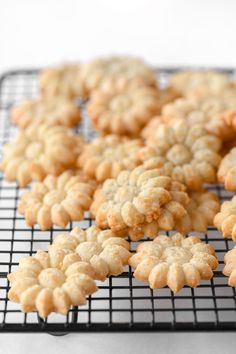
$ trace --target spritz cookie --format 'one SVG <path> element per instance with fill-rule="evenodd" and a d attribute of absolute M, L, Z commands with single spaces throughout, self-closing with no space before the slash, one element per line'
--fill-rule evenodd
<path fill-rule="evenodd" d="M 68 127 L 73 127 L 80 122 L 80 109 L 70 100 L 65 97 L 53 97 L 49 99 L 29 99 L 19 103 L 11 109 L 11 118 L 14 123 L 23 129 L 27 128 L 31 124 L 36 122 L 39 124 L 46 123 L 50 122 L 56 125 L 62 125 Z"/>
<path fill-rule="evenodd" d="M 128 88 L 142 86 L 156 86 L 156 79 L 154 71 L 141 59 L 133 57 L 108 57 L 106 58 L 100 58 L 93 60 L 87 64 L 83 65 L 82 73 L 84 82 L 85 82 L 86 90 L 90 93 L 97 89 L 105 91 L 112 91 L 115 89 L 120 89 L 122 90 Z"/>
<path fill-rule="evenodd" d="M 8 293 L 9 300 L 20 304 L 22 312 L 38 311 L 40 317 L 45 318 L 52 312 L 56 312 L 65 315 L 67 314 L 71 306 L 78 306 L 86 304 L 86 296 L 96 292 L 98 289 L 94 280 L 94 269 L 87 263 L 82 261 L 78 254 L 69 250 L 57 249 L 53 247 L 47 252 L 40 250 L 33 256 L 21 257 L 19 265 L 16 271 L 8 274 L 8 279 L 11 283 L 11 287 Z"/>
<path fill-rule="evenodd" d="M 84 143 L 83 138 L 72 133 L 68 128 L 47 123 L 41 124 L 33 124 L 18 134 L 14 142 L 6 144 L 3 149 L 3 158 L 1 164 L 1 169 L 4 173 L 5 179 L 9 181 L 17 181 L 22 188 L 33 180 L 42 181 L 48 174 L 59 175 L 65 170 L 75 167 L 77 159 L 83 147 Z"/>
<path fill-rule="evenodd" d="M 81 72 L 82 68 L 82 64 L 67 64 L 65 65 L 60 65 L 42 70 L 39 77 L 39 87 L 41 95 L 45 97 L 51 98 L 57 96 L 62 96 L 67 97 L 71 99 L 77 97 L 85 97 L 86 93 L 84 84 Z"/>
<path fill-rule="evenodd" d="M 146 146 L 140 150 L 139 155 L 146 168 L 158 168 L 162 170 L 162 174 L 167 175 L 180 182 L 186 184 L 189 189 L 196 190 L 200 189 L 203 183 L 215 183 L 217 168 L 221 161 L 221 157 L 218 153 L 221 147 L 221 141 L 215 136 L 208 134 L 203 126 L 199 124 L 188 128 L 184 120 L 179 120 L 170 125 L 162 124 L 156 129 L 155 134 L 152 138 L 147 140 Z"/>
<path fill-rule="evenodd" d="M 224 257 L 224 261 L 225 265 L 222 272 L 225 276 L 229 277 L 228 280 L 228 285 L 232 287 L 235 287 L 236 285 L 236 246 L 234 246 L 234 248 L 226 253 Z"/>
<path fill-rule="evenodd" d="M 87 106 L 88 111 L 93 127 L 104 135 L 112 133 L 122 135 L 137 136 L 140 131 L 148 122 L 153 117 L 160 112 L 159 93 L 157 89 L 152 87 L 139 87 L 137 88 L 108 91 L 108 92 L 97 91 L 92 94 L 91 99 Z"/>
<path fill-rule="evenodd" d="M 58 177 L 52 175 L 48 175 L 43 182 L 37 182 L 32 185 L 32 189 L 23 194 L 19 203 L 18 209 L 19 213 L 24 215 L 27 226 L 31 227 L 36 224 L 38 224 L 41 230 L 51 229 L 53 225 L 59 226 L 64 229 L 70 221 L 79 221 L 83 219 L 84 215 L 84 211 L 88 211 L 92 202 L 92 198 L 95 188 L 94 182 L 85 180 L 83 176 L 77 175 L 72 171 L 66 171 Z"/>
<path fill-rule="evenodd" d="M 180 234 L 178 233 L 170 237 L 163 235 L 157 236 L 154 241 L 144 242 L 138 245 L 136 252 L 129 260 L 129 264 L 135 269 L 134 273 L 134 277 L 141 281 L 148 282 L 152 289 L 161 288 L 167 286 L 175 293 L 179 292 L 185 285 L 194 288 L 198 286 L 201 280 L 210 280 L 213 276 L 213 272 L 212 270 L 217 268 L 218 264 L 214 249 L 211 245 L 203 243 L 198 237 L 194 236 L 185 238 Z"/>
<path fill-rule="evenodd" d="M 96 138 L 86 145 L 78 159 L 78 166 L 91 178 L 95 179 L 99 182 L 102 182 L 109 178 L 115 178 L 123 170 L 132 170 L 141 163 L 140 159 L 138 157 L 138 151 L 143 145 L 140 139 L 130 140 L 125 137 L 121 137 L 116 135 L 108 135 L 108 136 Z"/>
<path fill-rule="evenodd" d="M 236 191 L 236 147 L 233 147 L 227 155 L 225 155 L 220 164 L 219 167 L 217 175 L 218 177 L 218 182 L 223 183 L 226 190 L 235 191 Z"/>
<path fill-rule="evenodd" d="M 96 217 L 96 222 L 97 226 L 103 229 L 110 228 L 115 234 L 122 235 L 129 235 L 132 240 L 138 240 L 142 238 L 144 234 L 150 237 L 155 237 L 160 229 L 165 230 L 172 230 L 177 220 L 186 214 L 186 206 L 189 201 L 189 197 L 185 192 L 185 186 L 178 182 L 173 182 L 171 178 L 166 176 L 160 176 L 158 169 L 146 170 L 143 166 L 139 166 L 132 171 L 123 171 L 118 175 L 117 179 L 109 179 L 105 181 L 101 188 L 96 191 L 94 195 L 94 200 L 89 211 Z"/>
<path fill-rule="evenodd" d="M 220 94 L 228 84 L 228 81 L 225 75 L 220 73 L 216 71 L 204 70 L 188 70 L 184 71 L 180 71 L 173 74 L 170 78 L 170 85 L 184 96 L 189 97 L 202 97 L 216 94 Z"/>
<path fill-rule="evenodd" d="M 208 96 L 201 99 L 195 99 L 180 98 L 170 103 L 165 105 L 162 110 L 162 120 L 166 123 L 172 124 L 173 121 L 180 119 L 184 119 L 186 123 L 190 126 L 197 124 L 203 124 L 206 129 L 209 133 L 214 134 L 222 140 L 227 141 L 231 140 L 234 136 L 231 128 L 227 124 L 224 119 L 225 111 L 230 108 L 230 103 L 224 99 L 221 94 L 221 96 Z M 153 133 L 150 129 L 150 134 L 154 134 Z"/>
<path fill-rule="evenodd" d="M 224 238 L 232 238 L 236 243 L 236 196 L 234 196 L 231 200 L 223 202 L 221 206 L 220 212 L 215 216 L 214 220 L 214 224 L 217 228 L 218 230 L 222 232 Z"/>
<path fill-rule="evenodd" d="M 175 229 L 181 233 L 185 234 L 191 231 L 203 232 L 206 233 L 208 229 L 208 227 L 213 225 L 215 215 L 219 212 L 220 208 L 220 202 L 218 196 L 213 192 L 202 189 L 204 190 L 194 191 L 188 193 L 190 200 L 186 207 L 186 214 L 176 222 Z"/>

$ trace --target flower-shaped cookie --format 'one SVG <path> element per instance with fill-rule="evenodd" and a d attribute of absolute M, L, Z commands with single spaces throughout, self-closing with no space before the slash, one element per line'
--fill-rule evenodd
<path fill-rule="evenodd" d="M 198 286 L 201 279 L 208 280 L 213 277 L 212 269 L 217 269 L 218 263 L 214 250 L 211 245 L 203 243 L 198 237 L 194 236 L 186 238 L 179 233 L 170 237 L 163 235 L 156 237 L 154 241 L 150 241 L 142 243 L 137 247 L 136 253 L 130 258 L 129 263 L 135 270 L 134 273 L 134 277 L 141 281 L 148 281 L 151 288 L 162 288 L 167 286 L 175 293 L 181 290 L 185 284 L 193 288 Z"/>
<path fill-rule="evenodd" d="M 143 145 L 141 140 L 130 140 L 124 137 L 120 137 L 115 135 L 108 135 L 110 136 L 100 137 L 95 139 L 85 146 L 81 154 L 78 159 L 78 164 L 81 169 L 91 178 L 93 178 L 100 182 L 102 182 L 109 178 L 113 178 L 117 177 L 119 173 L 123 170 L 131 170 L 141 163 L 137 156 L 139 150 Z"/>
<path fill-rule="evenodd" d="M 175 229 L 184 234 L 185 234 L 191 231 L 203 232 L 207 232 L 208 226 L 213 225 L 215 215 L 219 212 L 220 208 L 220 202 L 218 196 L 213 192 L 205 190 L 201 190 L 199 191 L 189 192 L 190 201 L 186 207 L 187 214 L 176 222 Z"/>
<path fill-rule="evenodd" d="M 37 310 L 42 318 L 46 317 L 52 312 L 57 312 L 66 315 L 71 306 L 77 306 L 86 304 L 86 296 L 91 294 L 98 290 L 94 278 L 95 273 L 93 268 L 87 262 L 82 262 L 80 257 L 77 253 L 68 250 L 58 249 L 51 247 L 48 252 L 38 250 L 35 255 L 21 258 L 18 269 L 14 272 L 8 274 L 8 279 L 11 283 L 11 287 L 8 293 L 8 298 L 12 301 L 19 303 L 23 312 L 29 312 Z"/>
<path fill-rule="evenodd" d="M 228 84 L 228 81 L 225 75 L 220 73 L 216 71 L 204 70 L 188 70 L 184 71 L 180 71 L 173 74 L 170 78 L 170 85 L 184 96 L 191 97 L 201 97 L 208 96 L 212 94 L 217 94 L 221 93 Z"/>
<path fill-rule="evenodd" d="M 60 234 L 56 236 L 51 247 L 49 248 L 60 249 L 67 251 L 76 252 L 83 262 L 87 262 L 93 267 L 95 280 L 96 279 L 103 281 L 110 275 L 116 276 L 124 272 L 124 266 L 128 264 L 128 261 L 132 254 L 129 252 L 130 246 L 129 242 L 119 237 L 115 237 L 113 233 L 109 230 L 100 230 L 97 228 L 92 227 L 84 231 L 77 227 L 72 230 L 69 234 Z M 76 263 L 72 268 L 77 267 Z"/>
<path fill-rule="evenodd" d="M 53 97 L 49 99 L 29 99 L 19 103 L 11 109 L 11 118 L 13 122 L 23 129 L 27 127 L 31 124 L 35 122 L 39 124 L 46 122 L 51 122 L 57 125 L 61 125 L 69 127 L 74 127 L 80 120 L 80 111 L 78 107 L 70 100 L 65 97 Z"/>
<path fill-rule="evenodd" d="M 148 65 L 144 63 L 141 59 L 132 57 L 108 57 L 106 58 L 98 58 L 83 66 L 82 73 L 86 88 L 90 93 L 96 89 L 108 91 L 112 91 L 115 89 L 120 89 L 122 90 L 128 87 L 147 86 L 156 86 L 156 81 L 155 74 Z"/>
<path fill-rule="evenodd" d="M 150 87 L 136 87 L 131 89 L 131 88 L 119 90 L 112 90 L 107 92 L 97 91 L 93 93 L 87 107 L 90 118 L 95 129 L 96 129 L 104 134 L 112 133 L 122 135 L 136 136 L 152 117 L 160 112 L 159 96 L 159 92 L 156 88 Z"/>
<path fill-rule="evenodd" d="M 10 300 L 21 304 L 21 308 L 23 312 L 28 312 L 38 310 L 40 317 L 46 317 L 52 312 L 58 312 L 66 315 L 71 305 L 78 306 L 86 303 L 86 295 L 94 293 L 98 289 L 93 279 L 104 280 L 111 275 L 115 276 L 121 274 L 131 255 L 129 251 L 129 243 L 121 238 L 114 237 L 110 230 L 102 231 L 95 227 L 83 230 L 77 227 L 69 233 L 60 234 L 55 237 L 53 244 L 48 247 L 48 252 L 38 251 L 34 256 L 24 257 L 20 260 L 18 269 L 8 275 L 11 286 L 8 296 Z"/>
<path fill-rule="evenodd" d="M 226 110 L 232 107 L 230 102 L 221 95 L 219 96 L 208 96 L 201 99 L 196 100 L 184 98 L 180 98 L 173 102 L 165 105 L 162 110 L 162 120 L 166 123 L 172 124 L 174 120 L 183 119 L 190 127 L 198 123 L 203 124 L 207 131 L 212 134 L 217 136 L 222 140 L 227 141 L 231 140 L 234 136 L 232 130 L 226 122 L 224 118 Z M 150 128 L 150 137 L 155 133 Z"/>
<path fill-rule="evenodd" d="M 82 64 L 66 64 L 44 69 L 40 74 L 39 81 L 39 85 L 40 91 L 43 97 L 51 98 L 57 96 L 62 96 L 70 98 L 81 97 L 86 96 L 85 88 L 81 72 L 82 68 Z"/>
<path fill-rule="evenodd" d="M 111 228 L 112 232 L 122 235 L 127 234 L 134 240 L 138 240 L 142 238 L 144 234 L 150 237 L 155 237 L 159 229 L 168 230 L 172 230 L 177 220 L 186 214 L 185 208 L 189 200 L 188 196 L 185 192 L 185 186 L 178 182 L 173 182 L 171 178 L 166 176 L 160 176 L 158 169 L 146 170 L 143 166 L 139 166 L 132 171 L 122 171 L 116 179 L 109 179 L 105 181 L 101 188 L 95 192 L 94 199 L 90 209 L 91 213 L 96 217 L 96 222 L 97 226 L 103 229 Z"/>
<path fill-rule="evenodd" d="M 17 181 L 22 188 L 33 180 L 42 180 L 49 174 L 58 175 L 62 173 L 63 171 L 74 167 L 79 154 L 83 148 L 84 142 L 82 137 L 73 134 L 68 128 L 47 123 L 41 124 L 33 124 L 18 134 L 14 142 L 6 144 L 3 149 L 3 159 L 1 163 L 1 170 L 4 171 L 6 180 L 11 181 Z"/>
<path fill-rule="evenodd" d="M 147 146 L 141 149 L 139 153 L 139 157 L 143 162 L 146 168 L 158 168 L 162 169 L 163 174 L 171 176 L 173 179 L 186 184 L 189 189 L 196 190 L 200 189 L 203 183 L 215 183 L 217 168 L 221 160 L 221 156 L 217 153 L 220 149 L 221 145 L 221 141 L 215 136 L 208 134 L 205 129 L 201 124 L 197 124 L 191 127 L 187 126 L 184 120 L 179 120 L 170 125 L 161 124 L 156 130 L 155 136 L 147 141 Z"/>
<path fill-rule="evenodd" d="M 218 182 L 223 183 L 226 190 L 235 191 L 236 191 L 236 148 L 232 148 L 228 154 L 223 158 L 220 164 L 217 175 L 218 177 Z"/>
<path fill-rule="evenodd" d="M 79 221 L 83 219 L 84 211 L 88 211 L 92 201 L 92 197 L 95 187 L 94 183 L 86 180 L 83 176 L 77 175 L 70 171 L 66 171 L 58 177 L 52 175 L 48 175 L 43 182 L 38 182 L 34 183 L 31 190 L 24 193 L 20 201 L 18 208 L 19 213 L 24 215 L 27 225 L 30 227 L 38 223 L 41 230 L 50 229 L 53 225 L 57 225 L 63 228 L 67 226 L 70 221 Z"/>
<path fill-rule="evenodd" d="M 236 286 L 236 246 L 234 246 L 234 248 L 226 253 L 224 257 L 225 267 L 224 265 L 223 271 L 222 271 L 225 276 L 229 277 L 228 281 L 228 285 L 234 287 Z"/>
<path fill-rule="evenodd" d="M 217 229 L 223 233 L 223 237 L 226 238 L 232 238 L 236 243 L 236 196 L 234 196 L 231 200 L 223 202 L 221 206 L 220 212 L 215 216 L 214 220 L 214 224 L 217 228 Z"/>

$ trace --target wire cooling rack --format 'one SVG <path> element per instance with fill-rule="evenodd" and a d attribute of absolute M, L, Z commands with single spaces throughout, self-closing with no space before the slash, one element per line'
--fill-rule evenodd
<path fill-rule="evenodd" d="M 200 286 L 195 289 L 185 287 L 176 296 L 168 288 L 152 290 L 145 284 L 133 279 L 130 267 L 126 268 L 125 273 L 118 277 L 111 277 L 103 283 L 99 283 L 100 290 L 88 298 L 87 305 L 79 308 L 75 307 L 70 310 L 67 316 L 52 314 L 44 321 L 38 317 L 37 313 L 22 314 L 18 305 L 7 300 L 9 285 L 6 275 L 17 267 L 19 260 L 22 256 L 34 254 L 38 249 L 45 249 L 52 241 L 54 235 L 63 230 L 56 228 L 47 232 L 40 231 L 38 227 L 27 228 L 22 217 L 17 212 L 17 204 L 20 197 L 26 189 L 21 189 L 14 183 L 7 183 L 0 175 L 0 332 L 46 332 L 56 334 L 85 331 L 167 331 L 196 330 L 201 331 L 236 330 L 236 297 L 235 288 L 227 287 L 227 278 L 222 275 L 223 259 L 224 253 L 233 247 L 232 241 L 223 239 L 214 227 L 209 228 L 207 233 L 201 235 L 202 240 L 210 243 L 215 247 L 220 264 L 211 281 L 202 281 Z M 0 78 L 0 151 L 3 145 L 13 138 L 17 130 L 9 122 L 9 110 L 13 104 L 25 98 L 37 95 L 37 70 L 20 70 L 8 72 Z M 79 102 L 83 113 L 83 122 L 78 129 L 89 139 L 93 133 L 90 128 L 83 103 Z M 208 187 L 216 192 L 222 201 L 230 198 L 231 194 L 223 190 L 220 185 Z M 87 214 L 83 222 L 70 224 L 69 230 L 76 225 L 82 227 L 89 227 L 92 223 Z M 160 82 L 164 83 L 169 72 L 176 70 L 174 68 L 160 71 Z M 132 251 L 136 248 L 137 243 L 131 242 Z M 231 74 L 231 70 L 226 70 L 226 74 Z"/>

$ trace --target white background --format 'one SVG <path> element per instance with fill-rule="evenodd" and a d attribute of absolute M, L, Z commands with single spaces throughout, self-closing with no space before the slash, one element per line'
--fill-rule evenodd
<path fill-rule="evenodd" d="M 115 54 L 127 54 L 140 55 L 154 65 L 236 66 L 236 0 L 230 0 L 91 0 L 0 0 L 0 72 L 17 67 L 39 67 L 70 60 L 87 60 L 97 55 Z M 0 353 L 6 354 L 71 353 L 99 353 L 103 354 L 130 353 L 140 354 L 165 353 L 201 353 L 235 353 L 236 343 L 236 334 L 178 334 L 147 333 L 139 334 L 97 334 L 90 333 L 86 334 L 75 334 L 58 338 L 47 335 L 0 334 Z"/>

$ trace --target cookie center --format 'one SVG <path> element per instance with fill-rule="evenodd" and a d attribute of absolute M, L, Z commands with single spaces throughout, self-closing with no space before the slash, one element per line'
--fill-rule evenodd
<path fill-rule="evenodd" d="M 25 157 L 30 160 L 36 159 L 37 158 L 43 153 L 44 149 L 44 147 L 42 143 L 37 141 L 32 143 L 28 146 L 28 147 L 25 152 Z"/>
<path fill-rule="evenodd" d="M 169 247 L 166 249 L 164 251 L 161 258 L 170 264 L 176 263 L 181 264 L 187 263 L 191 260 L 192 256 L 191 252 L 181 247 L 177 246 L 172 246 L 174 247 Z"/>
<path fill-rule="evenodd" d="M 57 287 L 60 287 L 65 281 L 65 277 L 64 273 L 60 270 L 56 268 L 49 268 L 45 269 L 40 273 L 38 279 L 41 286 L 49 288 L 53 289 Z"/>
<path fill-rule="evenodd" d="M 43 201 L 45 205 L 49 206 L 53 206 L 53 205 L 61 203 L 65 198 L 66 196 L 66 192 L 62 190 L 53 190 L 49 192 L 44 196 L 44 200 Z"/>
<path fill-rule="evenodd" d="M 120 112 L 120 113 L 125 111 L 130 107 L 131 103 L 130 98 L 126 95 L 121 95 L 114 97 L 111 101 L 109 106 L 111 111 Z"/>
<path fill-rule="evenodd" d="M 180 144 L 176 144 L 168 151 L 166 155 L 167 159 L 175 165 L 183 165 L 187 163 L 190 163 L 192 159 L 192 155 L 191 153 L 184 145 Z"/>

